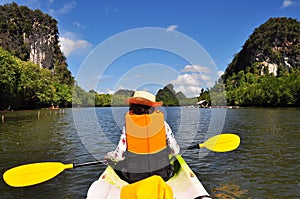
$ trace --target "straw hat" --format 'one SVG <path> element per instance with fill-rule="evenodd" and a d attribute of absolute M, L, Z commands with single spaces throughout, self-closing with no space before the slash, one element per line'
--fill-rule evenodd
<path fill-rule="evenodd" d="M 163 102 L 156 102 L 156 96 L 148 92 L 144 91 L 135 91 L 133 97 L 127 98 L 126 101 L 129 105 L 132 104 L 139 104 L 149 106 L 162 106 Z"/>

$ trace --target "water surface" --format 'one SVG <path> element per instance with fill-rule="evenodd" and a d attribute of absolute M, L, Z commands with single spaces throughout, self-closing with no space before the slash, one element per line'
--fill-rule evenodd
<path fill-rule="evenodd" d="M 216 198 L 300 198 L 300 179 L 299 168 L 300 162 L 299 158 L 300 150 L 299 144 L 300 140 L 300 109 L 279 108 L 275 109 L 255 108 L 225 109 L 193 109 L 173 107 L 163 109 L 166 114 L 166 118 L 173 130 L 179 143 L 183 147 L 192 143 L 201 143 L 219 131 L 237 133 L 241 138 L 241 145 L 237 150 L 225 153 L 215 153 L 204 150 L 198 150 L 182 151 L 183 156 L 209 192 Z M 56 161 L 66 163 L 79 163 L 93 161 L 97 158 L 101 158 L 107 151 L 112 150 L 117 142 L 123 123 L 123 116 L 127 108 L 84 108 L 80 109 L 66 109 L 62 111 L 41 110 L 39 119 L 36 111 L 20 111 L 5 113 L 5 120 L 0 125 L 0 162 L 1 176 L 6 169 L 28 163 L 48 161 Z M 105 167 L 104 165 L 96 165 L 72 170 L 67 170 L 51 180 L 38 185 L 21 188 L 14 188 L 7 186 L 1 179 L 0 186 L 1 199 L 14 198 L 84 198 L 91 183 L 98 178 Z M 218 117 L 225 117 L 224 124 Z M 96 122 L 92 119 L 96 115 Z"/>

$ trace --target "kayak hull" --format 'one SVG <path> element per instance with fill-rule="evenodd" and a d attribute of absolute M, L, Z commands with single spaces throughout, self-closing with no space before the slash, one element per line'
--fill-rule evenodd
<path fill-rule="evenodd" d="M 203 186 L 200 181 L 181 156 L 177 155 L 176 157 L 180 166 L 175 173 L 173 177 L 169 179 L 166 183 L 172 188 L 173 192 L 174 198 L 178 199 L 195 198 L 199 197 L 204 199 L 206 198 L 210 198 L 208 193 Z M 102 198 L 111 199 L 116 199 L 120 198 L 121 190 L 123 186 L 128 185 L 128 183 L 120 178 L 115 172 L 112 167 L 108 166 L 99 178 L 99 179 L 94 182 L 90 187 L 87 194 L 87 199 L 104 199 Z"/>

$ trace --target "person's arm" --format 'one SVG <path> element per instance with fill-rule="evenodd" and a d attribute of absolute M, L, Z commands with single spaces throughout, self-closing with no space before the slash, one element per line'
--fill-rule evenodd
<path fill-rule="evenodd" d="M 170 127 L 167 122 L 165 122 L 165 126 L 167 138 L 167 143 L 170 149 L 171 149 L 171 153 L 174 154 L 179 154 L 180 150 L 180 149 L 179 145 L 178 145 L 173 133 Z"/>
<path fill-rule="evenodd" d="M 115 150 L 107 153 L 106 157 L 110 159 L 115 162 L 121 161 L 125 159 L 125 154 L 127 147 L 126 135 L 125 131 L 125 127 L 123 127 L 123 128 L 118 145 Z"/>

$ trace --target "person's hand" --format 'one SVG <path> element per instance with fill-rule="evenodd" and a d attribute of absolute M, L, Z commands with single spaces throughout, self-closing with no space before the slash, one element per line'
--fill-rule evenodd
<path fill-rule="evenodd" d="M 104 156 L 105 163 L 104 164 L 111 166 L 113 166 L 115 163 L 110 159 L 111 158 L 107 155 Z"/>

